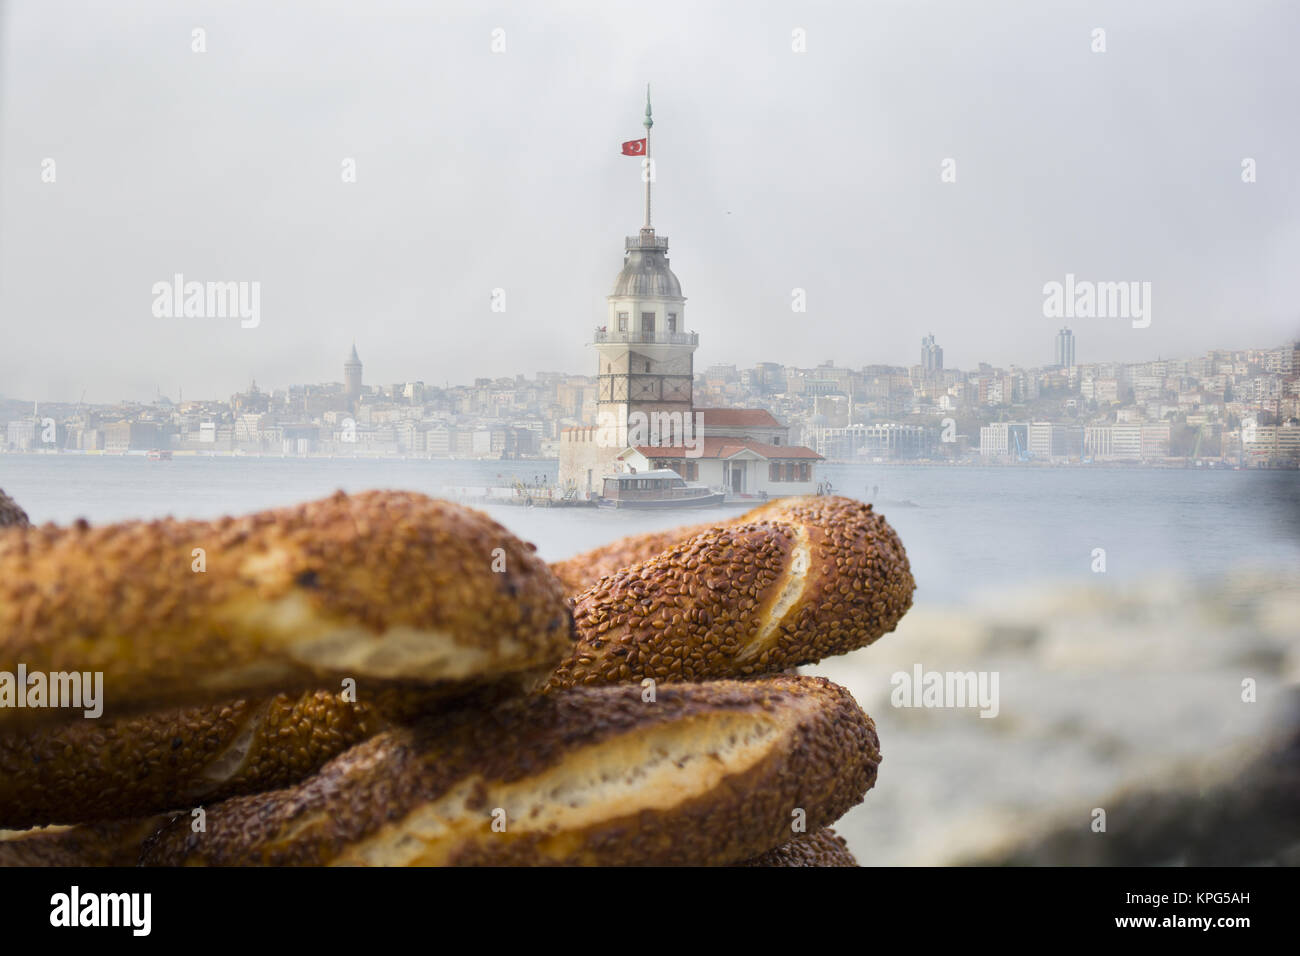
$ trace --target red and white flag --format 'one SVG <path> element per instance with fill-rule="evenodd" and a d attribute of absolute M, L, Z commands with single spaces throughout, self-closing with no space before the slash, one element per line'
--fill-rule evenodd
<path fill-rule="evenodd" d="M 622 143 L 622 154 L 629 156 L 644 156 L 646 152 L 647 140 L 643 137 L 642 139 L 630 141 Z"/>

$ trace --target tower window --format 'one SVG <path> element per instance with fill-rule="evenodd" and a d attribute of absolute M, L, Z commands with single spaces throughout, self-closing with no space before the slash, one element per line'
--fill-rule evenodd
<path fill-rule="evenodd" d="M 653 334 L 655 331 L 655 312 L 643 312 L 641 315 L 641 327 L 643 332 Z"/>
<path fill-rule="evenodd" d="M 618 331 L 627 331 L 628 329 L 629 312 L 617 312 Z"/>
<path fill-rule="evenodd" d="M 677 313 L 667 313 L 667 329 L 670 333 L 678 331 L 677 326 Z"/>

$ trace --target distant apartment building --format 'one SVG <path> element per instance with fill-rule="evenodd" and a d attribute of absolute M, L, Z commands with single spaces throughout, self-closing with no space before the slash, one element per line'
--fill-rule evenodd
<path fill-rule="evenodd" d="M 724 385 L 739 381 L 739 373 L 735 365 L 725 365 L 719 364 L 707 367 L 704 371 L 704 378 L 709 385 Z"/>
<path fill-rule="evenodd" d="M 1025 423 L 1012 423 L 1002 422 L 980 427 L 980 457 L 993 460 L 1005 458 L 1019 459 L 1029 457 L 1029 425 Z"/>
<path fill-rule="evenodd" d="M 1119 392 L 1120 384 L 1117 378 L 1096 378 L 1082 380 L 1080 388 L 1082 397 L 1100 404 L 1114 404 L 1120 401 Z"/>
<path fill-rule="evenodd" d="M 258 441 L 266 416 L 259 414 L 241 414 L 236 417 L 234 424 L 234 441 L 241 443 L 253 443 Z"/>
<path fill-rule="evenodd" d="M 149 450 L 159 446 L 159 431 L 154 423 L 121 421 L 108 424 L 105 428 L 104 451 L 110 454 L 118 454 L 133 450 Z"/>
<path fill-rule="evenodd" d="M 1280 425 L 1259 426 L 1253 418 L 1243 421 L 1241 430 L 1242 453 L 1254 463 L 1300 464 L 1300 424 L 1290 422 Z"/>
<path fill-rule="evenodd" d="M 18 420 L 9 422 L 7 426 L 7 447 L 12 450 L 19 451 L 29 451 L 36 445 L 36 423 L 31 420 Z"/>
<path fill-rule="evenodd" d="M 1300 342 L 1286 347 L 1268 351 L 1264 355 L 1261 364 L 1266 372 L 1282 375 L 1289 375 L 1300 370 Z"/>
<path fill-rule="evenodd" d="M 1027 435 L 1029 453 L 1034 459 L 1043 460 L 1062 459 L 1067 457 L 1069 444 L 1068 435 L 1071 426 L 1046 422 L 1033 422 L 1029 424 Z"/>
<path fill-rule="evenodd" d="M 743 373 L 741 377 L 742 384 L 754 389 L 763 394 L 784 391 L 786 378 L 784 366 L 778 363 L 766 362 L 759 362 L 754 368 Z"/>
<path fill-rule="evenodd" d="M 1088 426 L 1084 428 L 1083 454 L 1097 461 L 1141 461 L 1163 458 L 1169 456 L 1171 427 L 1169 421 L 1149 423 L 1119 423 L 1112 425 Z"/>
<path fill-rule="evenodd" d="M 455 450 L 456 438 L 456 429 L 445 423 L 440 422 L 431 426 L 425 434 L 425 452 L 430 457 L 450 457 Z"/>
<path fill-rule="evenodd" d="M 1110 456 L 1113 460 L 1126 461 L 1136 461 L 1141 460 L 1142 443 L 1141 438 L 1142 424 L 1117 424 L 1110 427 Z"/>
<path fill-rule="evenodd" d="M 930 457 L 935 443 L 935 429 L 923 426 L 892 423 L 856 424 L 848 427 L 819 427 L 811 429 L 812 448 L 825 458 L 847 460 L 864 458 L 901 459 Z"/>
<path fill-rule="evenodd" d="M 851 411 L 847 397 L 838 395 L 816 395 L 813 401 L 813 413 L 815 420 L 819 420 L 824 425 L 830 427 L 844 427 L 850 424 L 850 415 Z"/>
<path fill-rule="evenodd" d="M 1142 460 L 1150 460 L 1168 457 L 1170 452 L 1171 424 L 1167 421 L 1141 424 L 1140 445 L 1140 456 Z"/>

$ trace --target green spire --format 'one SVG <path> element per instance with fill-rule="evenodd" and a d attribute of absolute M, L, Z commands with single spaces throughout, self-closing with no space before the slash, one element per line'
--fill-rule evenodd
<path fill-rule="evenodd" d="M 643 122 L 644 127 L 648 130 L 653 126 L 653 122 L 651 110 L 650 91 L 650 85 L 647 83 L 647 89 L 645 115 Z"/>

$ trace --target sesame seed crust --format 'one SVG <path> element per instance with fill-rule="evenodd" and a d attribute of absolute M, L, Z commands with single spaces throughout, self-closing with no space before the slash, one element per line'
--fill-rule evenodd
<path fill-rule="evenodd" d="M 794 812 L 803 809 L 809 828 L 829 824 L 862 799 L 875 780 L 880 757 L 874 726 L 845 689 L 821 678 L 781 676 L 759 680 L 664 686 L 652 702 L 643 701 L 640 687 L 584 687 L 507 701 L 487 710 L 456 709 L 406 728 L 387 731 L 347 751 L 298 786 L 226 801 L 208 808 L 206 833 L 194 833 L 181 816 L 150 840 L 141 858 L 147 864 L 573 865 L 697 865 L 726 863 L 759 855 L 788 841 Z M 496 808 L 506 813 L 504 833 L 492 828 Z"/>
<path fill-rule="evenodd" d="M 13 499 L 0 488 L 0 528 L 7 527 L 26 527 L 31 524 L 26 513 Z"/>
<path fill-rule="evenodd" d="M 403 722 L 442 703 L 442 698 L 416 688 L 379 688 L 368 702 L 352 703 L 331 692 L 317 692 L 162 711 L 107 721 L 79 721 L 0 736 L 0 827 L 18 828 L 103 821 L 162 812 L 288 785 L 303 779 L 333 757 L 392 724 Z"/>
<path fill-rule="evenodd" d="M 715 525 L 704 523 L 626 537 L 567 559 L 551 563 L 550 567 L 570 595 L 580 594 L 605 576 L 649 559 L 677 544 L 712 528 L 743 521 Z"/>
<path fill-rule="evenodd" d="M 103 671 L 107 716 L 337 686 L 342 678 L 413 682 L 451 692 L 551 666 L 572 646 L 571 620 L 562 587 L 533 550 L 483 513 L 411 492 L 377 491 L 331 497 L 297 506 L 211 521 L 131 521 L 104 526 L 32 527 L 0 535 L 0 670 Z M 68 717 L 53 709 L 0 708 L 0 731 Z M 206 570 L 194 571 L 195 549 L 203 549 Z"/>
<path fill-rule="evenodd" d="M 766 853 L 738 864 L 744 867 L 859 867 L 858 863 L 848 848 L 846 841 L 830 828 L 824 828 L 814 833 L 798 837 Z"/>
<path fill-rule="evenodd" d="M 868 645 L 893 629 L 910 607 L 915 584 L 905 550 L 896 533 L 870 505 L 838 496 L 780 499 L 749 514 L 756 520 L 711 528 L 650 559 L 607 576 L 574 599 L 574 614 L 579 640 L 552 676 L 547 689 L 643 680 L 692 681 L 760 675 L 810 663 Z"/>
<path fill-rule="evenodd" d="M 166 821 L 161 816 L 147 819 L 117 821 L 93 825 L 18 832 L 0 832 L 0 868 L 10 867 L 134 866 L 138 864 L 141 843 Z"/>

